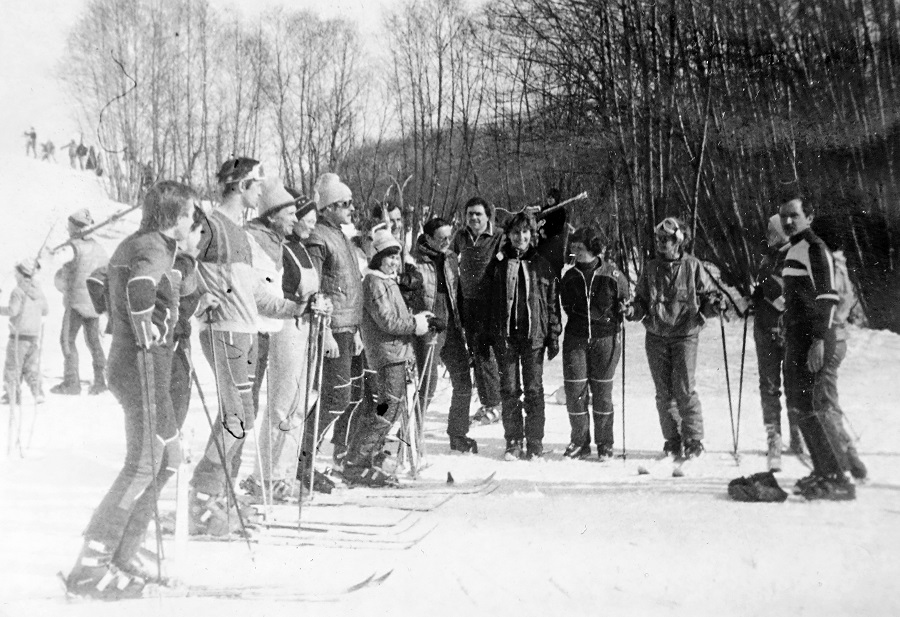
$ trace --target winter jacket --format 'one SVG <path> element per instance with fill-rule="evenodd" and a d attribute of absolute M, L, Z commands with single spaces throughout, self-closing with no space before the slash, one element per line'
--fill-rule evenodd
<path fill-rule="evenodd" d="M 380 271 L 375 270 L 366 275 L 362 285 L 363 295 L 363 311 L 361 327 L 361 333 L 367 361 L 371 369 L 378 370 L 387 365 L 407 361 L 413 358 L 412 338 L 416 328 L 415 320 L 406 305 L 396 280 Z"/>
<path fill-rule="evenodd" d="M 528 338 L 533 349 L 558 344 L 558 338 L 561 331 L 560 309 L 556 278 L 550 264 L 532 247 L 519 257 L 511 245 L 507 245 L 500 254 L 490 262 L 485 277 L 488 292 L 486 298 L 489 311 L 487 331 L 490 340 L 504 348 L 510 335 L 510 316 L 515 309 L 514 297 L 520 265 L 524 266 L 527 302 Z"/>
<path fill-rule="evenodd" d="M 33 279 L 26 279 L 11 292 L 8 307 L 0 308 L 0 315 L 8 316 L 10 335 L 22 338 L 36 338 L 40 336 L 43 317 L 47 315 L 49 311 L 48 304 L 42 290 Z"/>
<path fill-rule="evenodd" d="M 846 325 L 855 311 L 859 309 L 859 300 L 849 276 L 846 258 L 843 252 L 839 250 L 832 253 L 834 264 L 835 290 L 839 296 L 839 300 L 835 308 L 834 317 L 834 322 L 836 334 L 836 340 L 847 340 Z"/>
<path fill-rule="evenodd" d="M 261 220 L 257 218 L 247 223 L 245 228 L 250 238 L 253 265 L 255 270 L 260 278 L 260 284 L 274 296 L 283 297 L 282 284 L 282 274 L 283 270 L 282 257 L 282 239 Z M 282 329 L 283 319 L 274 319 L 260 315 L 258 319 L 258 332 L 276 332 Z"/>
<path fill-rule="evenodd" d="M 258 318 L 260 314 L 271 318 L 286 319 L 298 312 L 297 305 L 264 285 L 253 267 L 252 249 L 248 233 L 219 210 L 214 210 L 212 214 L 203 220 L 203 233 L 199 247 L 198 266 L 202 290 L 210 292 L 218 298 L 220 303 L 212 312 L 212 323 L 204 326 L 219 331 L 254 333 L 258 332 Z"/>
<path fill-rule="evenodd" d="M 537 244 L 537 252 L 545 258 L 551 265 L 557 277 L 560 277 L 565 263 L 569 234 L 569 226 L 567 220 L 567 211 L 563 207 L 542 217 L 540 213 L 536 217 L 544 222 L 540 228 Z"/>
<path fill-rule="evenodd" d="M 628 299 L 628 284 L 626 279 L 613 263 L 599 260 L 593 270 L 587 276 L 577 265 L 568 270 L 563 277 L 560 287 L 560 297 L 562 306 L 568 318 L 565 330 L 566 336 L 571 336 L 590 339 L 615 335 L 619 331 L 621 322 L 620 304 Z"/>
<path fill-rule="evenodd" d="M 308 239 L 304 243 L 320 276 L 322 292 L 331 299 L 334 307 L 331 319 L 332 330 L 336 332 L 354 330 L 359 326 L 362 315 L 362 279 L 354 247 L 339 227 L 324 219 L 320 219 Z"/>
<path fill-rule="evenodd" d="M 717 293 L 711 278 L 698 259 L 689 254 L 684 254 L 672 261 L 660 258 L 650 260 L 637 281 L 632 320 L 641 320 L 649 333 L 662 337 L 684 337 L 697 335 L 705 324 L 706 318 L 716 314 Z"/>
<path fill-rule="evenodd" d="M 423 291 L 423 305 L 421 310 L 434 311 L 438 283 L 436 268 L 441 266 L 446 281 L 447 293 L 447 299 L 452 316 L 458 329 L 462 330 L 461 319 L 459 309 L 459 269 L 457 257 L 453 252 L 443 253 L 434 250 L 428 244 L 423 233 L 418 239 L 416 246 L 416 253 L 418 261 L 418 269 L 422 277 Z"/>
<path fill-rule="evenodd" d="M 755 315 L 754 322 L 754 327 L 757 331 L 767 333 L 783 341 L 784 337 L 784 282 L 781 274 L 787 251 L 787 247 L 771 250 L 761 261 L 758 277 L 758 283 L 751 296 Z"/>
<path fill-rule="evenodd" d="M 108 263 L 109 259 L 106 253 L 97 241 L 91 238 L 83 239 L 76 238 L 70 241 L 74 256 L 72 260 L 63 265 L 57 272 L 55 276 L 55 285 L 58 290 L 63 293 L 65 307 L 76 311 L 84 317 L 89 318 L 94 318 L 98 316 L 94 308 L 87 290 L 86 280 L 91 273 L 98 268 Z"/>
<path fill-rule="evenodd" d="M 285 297 L 298 302 L 307 300 L 297 294 L 302 282 L 304 268 L 308 270 L 315 269 L 311 257 L 299 237 L 292 234 L 287 237 L 282 247 L 282 263 L 283 267 L 282 282 L 282 291 Z"/>
<path fill-rule="evenodd" d="M 493 225 L 489 223 L 488 230 L 475 237 L 467 226 L 459 230 L 454 237 L 451 246 L 453 252 L 459 256 L 459 283 L 462 296 L 468 300 L 483 298 L 488 290 L 485 275 L 488 266 L 492 259 L 497 255 L 503 234 L 494 232 Z"/>
<path fill-rule="evenodd" d="M 786 256 L 783 271 L 785 290 L 785 323 L 788 331 L 795 330 L 798 334 L 811 336 L 818 339 L 824 339 L 829 332 L 833 333 L 835 326 L 835 310 L 840 298 L 835 288 L 834 261 L 831 253 L 821 239 L 813 233 L 811 229 L 807 229 L 791 237 L 789 249 Z"/>

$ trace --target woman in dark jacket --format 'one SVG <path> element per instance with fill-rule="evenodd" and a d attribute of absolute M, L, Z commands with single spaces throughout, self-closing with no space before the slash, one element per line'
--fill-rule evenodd
<path fill-rule="evenodd" d="M 621 352 L 619 333 L 621 329 L 621 306 L 628 298 L 628 284 L 623 274 L 611 263 L 603 260 L 605 248 L 599 235 L 593 228 L 583 227 L 576 231 L 570 241 L 570 250 L 575 256 L 575 265 L 564 274 L 561 284 L 561 301 L 568 318 L 563 346 L 563 373 L 565 382 L 566 402 L 571 429 L 571 442 L 563 455 L 570 459 L 587 458 L 590 454 L 590 420 L 588 414 L 588 399 L 592 401 L 592 411 L 598 455 L 602 461 L 612 457 L 614 440 L 612 391 L 614 374 Z"/>

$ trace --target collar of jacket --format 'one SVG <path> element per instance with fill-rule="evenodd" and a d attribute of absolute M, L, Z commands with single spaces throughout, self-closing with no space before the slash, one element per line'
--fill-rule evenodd
<path fill-rule="evenodd" d="M 815 236 L 811 228 L 809 227 L 801 232 L 790 237 L 789 246 L 792 246 L 797 244 L 803 240 L 811 241 Z"/>
<path fill-rule="evenodd" d="M 476 237 L 468 225 L 466 225 L 465 230 L 466 232 L 474 243 L 482 236 L 493 236 L 494 234 L 493 223 L 490 221 L 488 221 L 488 225 L 485 231 L 480 233 Z"/>
<path fill-rule="evenodd" d="M 391 275 L 386 274 L 379 269 L 369 269 L 369 273 L 377 277 L 387 280 L 392 280 L 397 281 L 397 274 Z"/>
<path fill-rule="evenodd" d="M 519 254 L 509 241 L 507 242 L 502 250 L 503 255 L 510 260 L 520 259 L 519 260 L 531 261 L 534 257 L 536 253 L 536 247 L 531 243 L 524 253 Z"/>
<path fill-rule="evenodd" d="M 248 222 L 245 226 L 249 229 L 257 230 L 271 237 L 273 241 L 280 244 L 282 240 L 279 235 L 264 222 L 263 219 L 258 217 Z"/>
<path fill-rule="evenodd" d="M 416 243 L 415 250 L 417 256 L 435 262 L 439 261 L 445 255 L 429 246 L 424 232 L 418 238 Z"/>

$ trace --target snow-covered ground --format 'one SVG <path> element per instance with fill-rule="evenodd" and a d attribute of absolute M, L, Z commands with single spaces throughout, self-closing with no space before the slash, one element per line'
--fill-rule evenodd
<path fill-rule="evenodd" d="M 748 337 L 740 428 L 741 466 L 730 455 L 732 440 L 719 326 L 713 322 L 702 335 L 697 380 L 705 412 L 707 453 L 686 478 L 637 476 L 637 462 L 655 455 L 662 445 L 643 345 L 643 327 L 629 324 L 626 342 L 626 459 L 608 462 L 560 460 L 569 437 L 565 406 L 548 403 L 545 448 L 552 451 L 540 462 L 504 462 L 501 425 L 472 427 L 481 452 L 475 456 L 450 455 L 444 433 L 450 385 L 442 378 L 426 426 L 431 466 L 422 474 L 428 479 L 476 480 L 496 471 L 501 488 L 487 496 L 459 496 L 420 517 L 438 527 L 410 551 L 258 545 L 252 562 L 244 543 L 189 543 L 188 553 L 169 565 L 186 583 L 275 584 L 287 589 L 336 588 L 374 570 L 394 569 L 387 583 L 336 602 L 295 606 L 283 602 L 169 598 L 119 604 L 93 602 L 66 604 L 55 572 L 71 568 L 81 542 L 80 534 L 120 466 L 124 451 L 122 413 L 112 396 L 50 397 L 37 411 L 32 443 L 24 458 L 0 458 L 0 527 L 7 532 L 0 551 L 0 615 L 263 615 L 365 615 L 388 614 L 521 616 L 526 615 L 900 615 L 900 599 L 895 586 L 900 577 L 900 480 L 897 475 L 900 450 L 899 380 L 900 336 L 883 331 L 853 330 L 840 384 L 843 406 L 854 427 L 871 478 L 852 503 L 806 502 L 793 496 L 783 504 L 740 504 L 726 497 L 728 480 L 764 469 L 765 436 L 761 420 L 752 334 Z M 96 220 L 123 207 L 105 200 L 91 175 L 20 159 L 0 160 L 0 186 L 7 198 L 0 251 L 2 302 L 8 297 L 14 260 L 34 253 L 56 218 L 51 244 L 64 239 L 64 214 L 79 207 L 91 207 Z M 52 287 L 52 266 L 41 275 L 53 310 L 46 323 L 43 369 L 47 389 L 61 379 L 63 360 L 57 343 L 61 318 L 60 296 Z M 207 436 L 206 420 L 195 394 L 185 431 L 193 453 L 201 452 Z M 725 324 L 733 397 L 737 399 L 742 323 Z M 787 491 L 807 470 L 788 455 L 779 480 Z M 563 382 L 558 358 L 545 367 L 545 390 L 549 393 Z M 215 400 L 210 370 L 197 352 L 196 366 L 208 400 Z M 616 448 L 622 448 L 621 382 L 616 376 Z M 136 224 L 133 217 L 104 239 L 110 247 Z M 25 393 L 26 436 L 34 411 Z M 6 444 L 6 407 L 0 420 L 0 444 Z M 88 351 L 82 346 L 82 377 L 89 375 Z M 244 469 L 251 470 L 254 448 L 248 443 Z M 330 446 L 324 447 L 322 465 L 329 459 Z"/>

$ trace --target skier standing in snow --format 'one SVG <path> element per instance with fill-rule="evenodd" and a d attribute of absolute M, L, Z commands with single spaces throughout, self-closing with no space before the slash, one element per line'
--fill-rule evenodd
<path fill-rule="evenodd" d="M 258 315 L 280 319 L 302 316 L 302 307 L 279 294 L 274 294 L 253 266 L 253 255 L 249 234 L 241 225 L 244 211 L 256 211 L 264 178 L 258 161 L 243 156 L 224 162 L 217 175 L 222 192 L 222 202 L 203 222 L 202 237 L 198 257 L 198 269 L 202 289 L 212 294 L 216 302 L 204 320 L 200 338 L 204 356 L 213 368 L 220 405 L 220 418 L 209 438 L 203 457 L 194 469 L 190 495 L 190 533 L 197 534 L 225 535 L 240 521 L 236 513 L 230 513 L 226 504 L 226 482 L 233 482 L 239 471 L 245 436 L 255 423 L 255 409 L 252 398 L 257 350 Z M 220 459 L 219 446 L 225 452 L 225 461 Z"/>
<path fill-rule="evenodd" d="M 655 227 L 656 258 L 648 261 L 637 282 L 633 304 L 626 308 L 626 318 L 634 321 L 641 320 L 646 328 L 645 346 L 650 370 L 655 385 L 657 410 L 664 441 L 663 451 L 669 456 L 695 458 L 702 454 L 704 433 L 701 403 L 695 389 L 695 374 L 699 334 L 707 319 L 724 310 L 711 278 L 698 260 L 686 252 L 690 241 L 688 228 L 676 217 L 668 217 Z"/>
<path fill-rule="evenodd" d="M 173 182 L 164 182 L 154 187 L 145 198 L 140 228 L 117 247 L 109 264 L 109 310 L 112 327 L 110 386 L 125 413 L 127 449 L 123 468 L 95 512 L 84 534 L 84 543 L 76 564 L 65 581 L 70 593 L 104 599 L 139 597 L 145 582 L 160 582 L 162 573 L 146 571 L 137 556 L 156 505 L 159 489 L 181 460 L 181 444 L 170 393 L 170 382 L 174 331 L 182 282 L 181 272 L 173 268 L 178 242 L 186 239 L 193 221 L 196 195 L 189 187 Z"/>
<path fill-rule="evenodd" d="M 497 254 L 503 237 L 503 233 L 494 233 L 493 208 L 483 199 L 477 196 L 468 200 L 463 209 L 467 225 L 456 233 L 451 245 L 453 252 L 458 256 L 460 273 L 459 284 L 462 298 L 461 317 L 474 370 L 474 379 L 482 406 L 471 420 L 485 424 L 490 424 L 498 421 L 502 415 L 498 361 L 495 350 L 488 344 L 489 334 L 485 330 L 491 306 L 486 302 L 487 295 L 486 270 L 492 258 Z"/>
<path fill-rule="evenodd" d="M 68 232 L 71 239 L 58 251 L 71 256 L 57 272 L 54 280 L 56 288 L 63 293 L 65 310 L 60 336 L 60 342 L 64 358 L 64 380 L 49 390 L 52 394 L 79 395 L 81 391 L 78 354 L 76 340 L 79 331 L 83 328 L 85 341 L 91 354 L 94 380 L 88 394 L 95 395 L 104 392 L 107 388 L 104 374 L 106 359 L 100 340 L 99 316 L 95 311 L 88 292 L 86 280 L 91 273 L 108 262 L 107 254 L 95 239 L 82 237 L 82 230 L 94 223 L 88 209 L 80 209 L 68 217 Z"/>
<path fill-rule="evenodd" d="M 26 157 L 31 151 L 32 156 L 37 159 L 36 147 L 36 143 L 37 135 L 34 127 L 30 127 L 30 129 L 23 134 L 26 138 Z"/>
<path fill-rule="evenodd" d="M 620 306 L 629 300 L 628 282 L 613 263 L 604 260 L 606 248 L 600 234 L 591 227 L 581 227 L 570 238 L 569 249 L 575 256 L 575 263 L 563 277 L 560 290 L 561 304 L 568 317 L 563 344 L 563 371 L 566 393 L 566 403 L 571 429 L 571 441 L 564 453 L 566 458 L 577 459 L 590 457 L 590 419 L 588 413 L 588 399 L 591 403 L 598 457 L 605 461 L 613 456 L 614 432 L 612 391 L 614 373 L 621 354 L 620 332 L 622 319 Z"/>
<path fill-rule="evenodd" d="M 757 284 L 751 296 L 751 304 L 754 315 L 754 335 L 759 371 L 760 396 L 764 423 L 767 432 L 768 464 L 770 471 L 780 471 L 782 442 L 781 417 L 781 390 L 785 342 L 784 321 L 784 283 L 781 274 L 789 243 L 789 239 L 782 229 L 780 218 L 777 214 L 769 219 L 766 236 L 767 252 L 760 265 Z M 796 409 L 787 408 L 790 436 L 790 450 L 796 454 L 801 454 L 803 450 Z"/>
<path fill-rule="evenodd" d="M 801 197 L 795 197 L 781 204 L 780 215 L 783 228 L 790 237 L 790 246 L 784 264 L 786 345 L 785 366 L 786 381 L 785 385 L 788 407 L 797 409 L 799 425 L 813 465 L 813 473 L 797 482 L 796 490 L 807 499 L 849 500 L 855 498 L 855 487 L 844 474 L 849 465 L 842 445 L 840 431 L 833 421 L 825 400 L 816 400 L 816 384 L 819 380 L 819 394 L 824 394 L 825 364 L 834 363 L 837 351 L 837 335 L 834 314 L 840 297 L 835 287 L 834 263 L 832 255 L 821 239 L 810 228 L 814 215 L 812 206 Z"/>
<path fill-rule="evenodd" d="M 472 389 L 469 356 L 466 346 L 460 314 L 461 298 L 459 294 L 459 268 L 456 255 L 450 250 L 452 231 L 451 224 L 438 216 L 426 222 L 414 248 L 423 280 L 424 301 L 422 309 L 433 312 L 438 322 L 447 325 L 443 332 L 433 332 L 423 337 L 415 337 L 416 346 L 422 347 L 420 342 L 430 338 L 434 343 L 433 359 L 430 373 L 424 377 L 429 384 L 425 406 L 434 394 L 438 374 L 437 367 L 437 357 L 441 359 L 449 374 L 452 387 L 452 395 L 448 417 L 447 433 L 449 437 L 451 451 L 477 453 L 477 442 L 467 436 L 469 429 L 469 411 Z"/>
<path fill-rule="evenodd" d="M 322 294 L 330 300 L 333 307 L 330 322 L 324 333 L 324 367 L 318 408 L 319 420 L 318 434 L 314 435 L 315 414 L 309 414 L 304 434 L 304 439 L 298 471 L 299 477 L 308 477 L 315 458 L 315 451 L 320 439 L 333 423 L 333 460 L 335 469 L 341 469 L 353 427 L 352 422 L 362 401 L 353 399 L 350 391 L 362 393 L 363 368 L 361 355 L 363 348 L 359 327 L 362 315 L 362 279 L 354 245 L 343 233 L 341 226 L 351 224 L 355 209 L 350 188 L 342 182 L 336 173 L 324 173 L 317 181 L 315 187 L 319 197 L 317 206 L 319 216 L 314 229 L 304 244 L 320 277 Z M 330 491 L 333 483 L 316 470 L 312 489 Z"/>
<path fill-rule="evenodd" d="M 374 231 L 372 242 L 373 256 L 369 263 L 370 270 L 363 282 L 363 311 L 361 329 L 369 367 L 377 371 L 377 408 L 368 407 L 360 419 L 350 442 L 342 472 L 343 477 L 347 483 L 378 487 L 396 484 L 396 478 L 381 466 L 385 459 L 384 446 L 386 437 L 395 420 L 407 412 L 406 379 L 408 361 L 414 360 L 411 336 L 421 336 L 428 333 L 430 312 L 421 312 L 414 315 L 408 309 L 395 278 L 401 266 L 401 245 L 387 229 L 381 228 Z"/>
<path fill-rule="evenodd" d="M 8 306 L 0 308 L 0 315 L 9 317 L 10 336 L 7 345 L 4 369 L 4 404 L 14 400 L 17 404 L 21 404 L 21 383 L 23 379 L 28 385 L 36 402 L 41 404 L 44 399 L 40 374 L 38 369 L 43 318 L 48 314 L 49 310 L 45 296 L 34 277 L 37 270 L 37 265 L 34 260 L 27 259 L 17 262 L 14 269 L 17 286 L 11 293 Z"/>
<path fill-rule="evenodd" d="M 497 351 L 502 401 L 502 418 L 506 443 L 505 460 L 540 458 L 543 454 L 544 425 L 543 360 L 545 349 L 548 361 L 559 354 L 560 312 L 556 278 L 549 262 L 536 252 L 535 246 L 537 227 L 534 217 L 529 212 L 519 212 L 506 225 L 506 235 L 509 240 L 488 266 L 486 273 L 486 304 L 489 308 L 488 329 L 489 342 Z M 521 397 L 524 389 L 524 422 Z"/>

